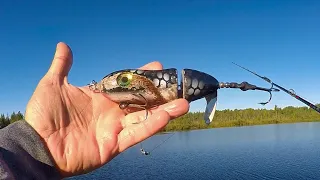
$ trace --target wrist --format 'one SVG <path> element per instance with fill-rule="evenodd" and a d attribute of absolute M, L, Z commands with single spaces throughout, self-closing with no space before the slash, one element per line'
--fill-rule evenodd
<path fill-rule="evenodd" d="M 0 143 L 1 151 L 3 160 L 7 163 L 8 167 L 13 174 L 19 177 L 28 177 L 38 179 L 60 179 L 60 175 L 55 166 L 51 156 L 38 133 L 24 120 L 20 120 L 7 126 L 0 131 Z"/>

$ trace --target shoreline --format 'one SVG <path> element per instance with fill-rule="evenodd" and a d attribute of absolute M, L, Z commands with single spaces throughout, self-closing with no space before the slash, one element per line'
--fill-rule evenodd
<path fill-rule="evenodd" d="M 225 126 L 211 127 L 207 128 L 191 129 L 180 130 L 166 131 L 160 131 L 157 135 L 169 134 L 179 132 L 185 132 L 199 130 L 217 129 L 228 128 L 233 128 L 250 127 L 256 126 L 273 125 L 280 125 L 291 124 L 308 123 L 320 123 L 320 118 L 319 120 L 313 121 L 305 121 L 289 122 L 276 123 L 256 124 L 247 125 L 237 126 Z"/>
<path fill-rule="evenodd" d="M 261 109 L 223 110 L 217 111 L 213 120 L 209 125 L 205 124 L 203 118 L 204 112 L 190 112 L 168 123 L 161 133 L 166 132 L 180 131 L 197 130 L 203 129 L 222 128 L 234 127 L 253 126 L 261 125 L 282 124 L 300 123 L 307 122 L 320 122 L 320 114 L 312 109 L 307 107 L 294 107 L 290 106 L 280 109 L 276 105 L 274 109 Z"/>

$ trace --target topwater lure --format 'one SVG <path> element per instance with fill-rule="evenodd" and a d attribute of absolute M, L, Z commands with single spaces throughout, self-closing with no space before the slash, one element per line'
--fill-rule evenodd
<path fill-rule="evenodd" d="M 260 104 L 264 105 L 270 102 L 272 97 L 271 92 L 280 90 L 273 88 L 266 88 L 258 87 L 247 82 L 243 82 L 239 84 L 234 82 L 230 83 L 219 82 L 217 79 L 210 75 L 196 70 L 188 69 L 183 69 L 182 74 L 181 85 L 178 84 L 178 78 L 177 69 L 173 68 L 168 68 L 170 69 L 156 70 L 126 69 L 113 72 L 105 76 L 101 81 L 97 82 L 93 80 L 89 87 L 92 91 L 97 92 L 104 93 L 113 101 L 119 104 L 120 109 L 133 108 L 137 108 L 146 110 L 145 120 L 148 116 L 148 109 L 158 106 L 179 98 L 183 98 L 190 102 L 192 102 L 202 98 L 206 99 L 207 104 L 204 115 L 204 119 L 207 125 L 212 122 L 216 110 L 217 98 L 217 90 L 221 88 L 237 88 L 243 91 L 252 90 L 259 90 L 269 92 L 270 96 L 269 101 L 260 103 Z"/>
<path fill-rule="evenodd" d="M 282 87 L 281 86 L 274 83 L 268 78 L 264 76 L 264 77 L 259 75 L 256 73 L 252 71 L 250 71 L 250 70 L 235 63 L 232 63 L 239 67 L 259 77 L 266 81 L 272 85 L 271 87 L 275 86 L 287 93 L 298 100 L 305 104 L 319 113 L 320 113 L 320 108 L 313 104 L 301 97 L 296 94 L 293 89 L 288 90 Z"/>

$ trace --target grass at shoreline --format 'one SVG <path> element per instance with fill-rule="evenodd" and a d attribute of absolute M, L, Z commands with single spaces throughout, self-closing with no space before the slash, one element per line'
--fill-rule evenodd
<path fill-rule="evenodd" d="M 216 111 L 216 113 L 213 122 L 209 125 L 205 125 L 203 118 L 203 112 L 189 113 L 170 122 L 161 132 L 183 131 L 203 129 L 230 127 L 252 126 L 256 125 L 277 124 L 291 123 L 308 122 L 320 122 L 320 114 L 312 109 L 307 107 L 293 107 L 291 106 L 283 108 L 278 108 L 275 106 L 274 110 L 260 109 L 254 109 L 232 110 L 228 110 Z"/>
<path fill-rule="evenodd" d="M 257 126 L 269 125 L 282 124 L 289 124 L 302 123 L 315 122 L 319 122 L 320 124 L 320 119 L 316 120 L 308 120 L 304 121 L 290 122 L 270 123 L 263 123 L 261 124 L 257 123 L 242 125 L 238 126 L 234 126 L 230 125 L 231 126 L 225 125 L 221 125 L 221 124 L 217 126 L 213 125 L 215 127 L 208 126 L 204 128 L 193 128 L 187 129 L 175 130 L 171 130 L 165 129 L 159 132 L 158 134 L 168 134 L 176 132 L 184 132 L 196 130 L 216 129 L 221 128 L 231 128 L 240 127 Z"/>

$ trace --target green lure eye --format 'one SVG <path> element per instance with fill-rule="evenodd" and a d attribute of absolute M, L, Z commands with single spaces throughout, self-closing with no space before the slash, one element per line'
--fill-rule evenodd
<path fill-rule="evenodd" d="M 122 74 L 117 77 L 117 84 L 122 87 L 127 87 L 129 84 L 130 86 L 130 84 L 132 80 L 132 74 L 126 73 L 128 74 Z"/>

